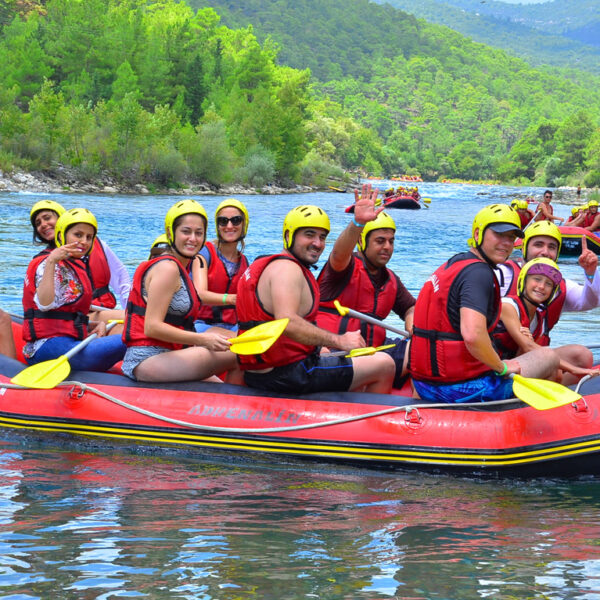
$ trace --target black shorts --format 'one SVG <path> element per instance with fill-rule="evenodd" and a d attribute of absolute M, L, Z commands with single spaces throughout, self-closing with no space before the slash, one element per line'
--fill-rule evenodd
<path fill-rule="evenodd" d="M 245 383 L 250 387 L 268 391 L 281 392 L 295 394 L 305 394 L 329 391 L 346 391 L 350 388 L 353 377 L 353 369 L 352 360 L 343 356 L 330 356 L 326 354 L 321 355 L 314 353 L 304 359 L 281 367 L 277 367 L 266 373 L 244 372 Z"/>
<path fill-rule="evenodd" d="M 396 390 L 402 388 L 409 375 L 408 373 L 402 376 L 402 368 L 406 351 L 408 340 L 401 338 L 389 339 L 391 338 L 386 338 L 383 344 L 390 344 L 394 343 L 397 345 L 392 348 L 384 350 L 384 352 L 390 355 L 394 360 L 396 367 L 396 374 L 394 379 L 393 386 Z"/>

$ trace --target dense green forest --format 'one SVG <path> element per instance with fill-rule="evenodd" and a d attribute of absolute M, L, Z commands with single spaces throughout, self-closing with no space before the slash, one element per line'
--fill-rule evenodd
<path fill-rule="evenodd" d="M 535 70 L 522 61 L 472 41 L 444 27 L 429 24 L 395 9 L 361 0 L 251 0 L 211 3 L 139 0 L 9 0 L 0 5 L 0 169 L 50 170 L 64 164 L 77 171 L 78 177 L 92 179 L 105 171 L 125 181 L 174 185 L 186 181 L 220 184 L 236 180 L 259 186 L 271 181 L 313 183 L 354 168 L 380 175 L 417 171 L 429 178 L 499 179 L 555 185 L 572 182 L 600 185 L 600 78 L 577 71 Z"/>
<path fill-rule="evenodd" d="M 520 3 L 508 3 L 496 0 L 438 0 L 442 3 L 450 5 L 469 12 L 489 15 L 521 24 L 547 32 L 560 33 L 574 31 L 583 27 L 593 25 L 597 27 L 600 23 L 600 13 L 597 0 L 553 0 L 549 2 L 524 4 Z M 580 40 L 600 45 L 600 40 L 597 36 L 594 40 Z"/>
<path fill-rule="evenodd" d="M 583 33 L 579 36 L 567 34 L 561 35 L 557 32 L 547 31 L 536 28 L 531 24 L 525 25 L 518 17 L 519 6 L 502 4 L 514 7 L 515 21 L 506 16 L 482 11 L 480 7 L 488 5 L 477 2 L 476 6 L 470 4 L 460 8 L 443 0 L 374 0 L 382 4 L 387 3 L 399 9 L 430 22 L 446 26 L 478 42 L 502 49 L 515 56 L 522 58 L 534 66 L 547 65 L 582 69 L 600 75 L 600 47 L 588 46 L 592 43 Z M 600 33 L 597 42 L 600 44 Z"/>
<path fill-rule="evenodd" d="M 522 61 L 472 41 L 448 29 L 421 21 L 388 5 L 378 6 L 364 0 L 354 0 L 351 12 L 344 0 L 298 0 L 290 3 L 279 0 L 190 0 L 196 7 L 210 2 L 230 26 L 243 26 L 252 22 L 259 39 L 272 39 L 280 46 L 279 61 L 297 68 L 309 68 L 317 80 L 312 87 L 327 112 L 323 132 L 339 113 L 339 108 L 377 135 L 369 141 L 360 164 L 371 172 L 419 172 L 429 178 L 449 176 L 469 179 L 494 178 L 515 181 L 534 181 L 550 185 L 585 181 L 589 186 L 600 183 L 599 128 L 600 78 L 579 71 L 535 70 Z M 540 128 L 544 133 L 537 137 L 531 132 Z M 329 113 L 326 104 L 334 100 Z"/>

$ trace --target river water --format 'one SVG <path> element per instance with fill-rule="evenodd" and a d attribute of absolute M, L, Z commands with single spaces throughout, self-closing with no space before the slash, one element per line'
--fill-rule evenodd
<path fill-rule="evenodd" d="M 486 479 L 302 462 L 272 458 L 210 454 L 198 457 L 176 454 L 151 454 L 138 450 L 23 436 L 7 431 L 0 434 L 0 599 L 51 598 L 103 599 L 127 597 L 235 600 L 248 598 L 281 600 L 306 598 L 379 600 L 392 597 L 410 600 L 531 599 L 600 600 L 600 488 L 598 479 Z M 422 195 L 432 198 L 430 210 L 392 212 L 398 228 L 392 266 L 415 295 L 428 275 L 450 255 L 465 248 L 473 216 L 482 206 L 543 190 L 454 184 L 421 184 Z M 52 196 L 67 207 L 86 206 L 97 215 L 102 236 L 132 272 L 161 230 L 165 212 L 179 197 Z M 350 194 L 315 194 L 243 197 L 251 217 L 246 251 L 250 258 L 280 249 L 282 218 L 292 206 L 309 203 L 325 207 L 332 220 L 332 239 L 342 230 L 349 218 L 342 210 L 351 200 Z M 34 194 L 0 194 L 1 307 L 19 314 L 23 272 L 33 253 L 28 216 L 30 206 L 42 196 Z M 597 343 L 598 311 L 564 316 L 553 333 L 553 343 Z M 561 263 L 566 276 L 583 281 L 582 273 L 574 259 Z M 223 197 L 200 197 L 210 216 Z M 565 217 L 571 207 L 557 203 L 555 213 Z"/>

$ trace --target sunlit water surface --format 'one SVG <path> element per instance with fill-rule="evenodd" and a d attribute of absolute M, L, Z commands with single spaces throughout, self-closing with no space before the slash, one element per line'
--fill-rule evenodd
<path fill-rule="evenodd" d="M 65 440 L 44 440 L 7 433 L 0 439 L 0 598 L 130 598 L 241 599 L 476 599 L 600 599 L 600 491 L 597 478 L 573 480 L 494 480 L 319 464 L 233 456 L 152 455 L 145 450 L 74 445 Z M 420 191 L 433 199 L 429 210 L 393 212 L 398 228 L 392 265 L 415 296 L 428 275 L 450 255 L 465 248 L 474 213 L 485 204 L 543 191 L 501 187 L 423 184 Z M 69 208 L 82 205 L 92 209 L 100 222 L 100 233 L 132 272 L 161 230 L 165 211 L 179 197 L 52 196 Z M 18 314 L 24 269 L 33 253 L 28 215 L 30 206 L 43 196 L 34 194 L 0 194 L 1 307 Z M 319 204 L 331 215 L 333 239 L 350 219 L 343 211 L 351 195 L 316 194 L 244 197 L 251 219 L 246 251 L 250 258 L 280 249 L 282 218 L 291 207 L 304 203 Z M 598 309 L 586 314 L 564 315 L 553 334 L 553 343 L 597 343 Z M 561 263 L 566 276 L 582 281 L 584 276 L 574 260 Z M 200 197 L 210 216 L 223 197 Z M 557 203 L 556 213 L 566 217 L 570 207 Z"/>

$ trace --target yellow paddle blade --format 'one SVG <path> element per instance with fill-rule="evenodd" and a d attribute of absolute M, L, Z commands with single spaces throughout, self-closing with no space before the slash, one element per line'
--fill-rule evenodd
<path fill-rule="evenodd" d="M 284 331 L 289 322 L 289 318 L 285 318 L 267 322 L 252 328 L 237 337 L 229 339 L 231 343 L 230 350 L 235 353 L 245 355 L 260 354 L 268 350 Z"/>
<path fill-rule="evenodd" d="M 431 203 L 431 198 L 422 198 L 421 200 L 425 203 Z"/>
<path fill-rule="evenodd" d="M 11 383 L 25 387 L 40 389 L 51 389 L 60 383 L 69 375 L 71 369 L 67 356 L 63 355 L 59 358 L 34 364 L 24 369 L 11 379 Z"/>
<path fill-rule="evenodd" d="M 517 397 L 538 410 L 546 410 L 575 402 L 581 399 L 581 395 L 566 387 L 558 383 L 539 379 L 527 378 L 517 374 L 513 374 L 509 376 L 513 379 L 513 391 Z"/>
<path fill-rule="evenodd" d="M 396 346 L 396 344 L 389 344 L 376 347 L 369 347 L 353 349 L 349 353 L 344 356 L 348 357 L 353 357 L 366 356 L 371 355 L 379 351 L 391 348 Z"/>

